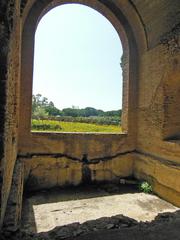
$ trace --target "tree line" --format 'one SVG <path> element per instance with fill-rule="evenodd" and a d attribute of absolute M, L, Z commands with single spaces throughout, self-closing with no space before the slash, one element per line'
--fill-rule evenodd
<path fill-rule="evenodd" d="M 121 116 L 122 110 L 116 110 L 108 111 L 98 110 L 92 107 L 88 107 L 80 109 L 75 107 L 67 108 L 65 108 L 61 110 L 55 107 L 55 106 L 53 102 L 48 100 L 48 98 L 44 97 L 40 94 L 35 94 L 37 95 L 32 95 L 32 118 L 36 118 L 52 117 L 116 117 L 120 118 Z"/>

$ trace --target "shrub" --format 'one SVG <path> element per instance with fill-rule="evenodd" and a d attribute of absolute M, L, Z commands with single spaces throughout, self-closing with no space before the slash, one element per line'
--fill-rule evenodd
<path fill-rule="evenodd" d="M 142 192 L 147 193 L 152 193 L 152 187 L 148 182 L 144 181 L 145 182 L 140 183 L 139 188 Z"/>
<path fill-rule="evenodd" d="M 87 122 L 87 123 L 71 121 L 72 122 L 66 121 L 62 121 L 48 120 L 32 119 L 32 125 L 31 127 L 33 131 L 48 131 L 67 132 L 120 132 L 121 130 L 121 128 L 117 126 L 113 125 L 105 125 L 95 124 Z"/>

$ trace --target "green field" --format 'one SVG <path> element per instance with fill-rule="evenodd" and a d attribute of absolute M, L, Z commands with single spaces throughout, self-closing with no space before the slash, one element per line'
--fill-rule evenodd
<path fill-rule="evenodd" d="M 120 126 L 112 125 L 103 125 L 88 123 L 70 122 L 59 121 L 47 120 L 37 120 L 33 119 L 32 122 L 32 131 L 36 131 L 51 132 L 92 132 L 103 132 L 116 133 L 121 132 L 121 128 Z"/>

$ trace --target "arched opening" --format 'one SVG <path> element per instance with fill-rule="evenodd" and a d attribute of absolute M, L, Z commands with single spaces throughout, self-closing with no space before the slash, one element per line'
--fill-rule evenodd
<path fill-rule="evenodd" d="M 90 2 L 85 0 L 77 1 L 63 1 L 59 0 L 55 1 L 47 0 L 42 2 L 36 1 L 30 8 L 26 10 L 23 19 L 22 45 L 21 66 L 20 102 L 19 122 L 20 122 L 18 130 L 19 134 L 18 148 L 19 154 L 30 152 L 34 153 L 47 152 L 56 153 L 60 151 L 72 155 L 72 150 L 78 148 L 82 155 L 87 152 L 91 151 L 91 139 L 97 143 L 97 152 L 93 151 L 93 156 L 102 152 L 106 151 L 106 147 L 107 141 L 111 146 L 112 140 L 117 147 L 113 147 L 113 155 L 117 152 L 131 151 L 134 148 L 136 132 L 136 110 L 135 112 L 137 101 L 137 81 L 138 57 L 135 37 L 130 25 L 125 16 L 120 9 L 116 7 L 114 3 L 101 3 L 101 1 L 94 1 Z M 90 7 L 102 14 L 108 19 L 117 31 L 122 43 L 123 49 L 122 67 L 123 71 L 122 104 L 122 110 L 121 122 L 122 132 L 112 134 L 110 133 L 100 133 L 99 135 L 87 132 L 86 146 L 84 143 L 84 133 L 79 132 L 73 135 L 73 133 L 58 133 L 31 132 L 31 123 L 32 101 L 34 50 L 35 38 L 35 33 L 40 19 L 49 11 L 55 7 L 67 3 L 79 3 Z M 122 145 L 121 149 L 119 149 L 119 142 L 122 142 L 126 141 L 127 143 Z M 79 145 L 83 146 L 80 150 L 78 147 Z M 101 137 L 104 141 L 99 141 Z M 46 148 L 47 144 L 48 140 L 48 149 Z M 75 136 L 76 141 L 73 140 Z M 100 143 L 101 147 L 98 147 Z"/>
<path fill-rule="evenodd" d="M 80 132 L 76 133 L 67 132 L 63 133 L 41 132 L 31 132 L 32 93 L 33 84 L 33 72 L 35 33 L 40 19 L 49 11 L 55 7 L 70 2 L 76 3 L 76 1 L 54 1 L 46 0 L 42 2 L 36 1 L 30 9 L 23 26 L 22 41 L 21 79 L 20 100 L 20 118 L 19 133 L 18 152 L 19 156 L 26 156 L 29 160 L 24 163 L 31 163 L 31 159 L 36 164 L 42 164 L 42 168 L 46 167 L 47 157 L 52 158 L 51 164 L 54 165 L 57 157 L 61 163 L 62 156 L 69 166 L 69 170 L 65 172 L 60 163 L 57 174 L 62 171 L 62 176 L 56 185 L 71 184 L 79 184 L 83 178 L 83 165 L 81 164 L 85 156 L 85 162 L 92 162 L 91 177 L 92 181 L 101 181 L 116 178 L 116 173 L 117 169 L 122 168 L 125 175 L 129 176 L 132 172 L 132 159 L 129 155 L 118 162 L 118 158 L 132 152 L 135 148 L 136 120 L 136 89 L 137 85 L 136 81 L 137 75 L 137 49 L 133 33 L 127 20 L 119 8 L 115 8 L 114 4 L 107 5 L 98 1 L 87 1 L 83 0 L 77 2 L 93 8 L 103 15 L 109 20 L 116 30 L 121 39 L 123 47 L 123 56 L 122 60 L 123 76 L 122 92 L 123 97 L 122 108 L 122 133 L 84 133 Z M 50 171 L 46 177 L 48 179 L 38 181 L 36 187 L 40 188 L 51 182 L 50 178 L 55 175 Z M 95 167 L 100 163 L 102 158 L 107 160 L 107 170 L 102 170 L 106 173 L 101 176 L 101 170 Z M 114 159 L 115 164 L 108 165 L 111 159 Z M 118 57 L 118 68 L 121 60 Z M 71 164 L 71 161 L 75 161 L 77 164 Z M 101 164 L 100 169 L 105 167 Z M 34 156 L 36 156 L 36 160 L 34 161 Z M 40 179 L 41 175 L 36 177 Z M 113 174 L 109 174 L 112 170 Z M 55 186 L 53 181 L 52 186 Z"/>
<path fill-rule="evenodd" d="M 138 58 L 136 45 L 133 33 L 129 24 L 126 18 L 119 8 L 117 9 L 115 5 L 109 1 L 89 1 L 83 0 L 78 2 L 89 6 L 97 10 L 110 20 L 112 24 L 116 29 L 121 39 L 123 47 L 123 56 L 122 60 L 123 72 L 123 100 L 122 104 L 123 110 L 123 134 L 114 134 L 110 133 L 106 134 L 82 133 L 37 133 L 31 132 L 31 121 L 32 91 L 34 48 L 34 38 L 37 25 L 44 14 L 59 4 L 70 3 L 75 1 L 55 1 L 45 0 L 44 2 L 36 1 L 29 13 L 24 24 L 22 39 L 22 48 L 21 97 L 21 111 L 25 114 L 20 114 L 21 125 L 19 135 L 19 156 L 25 164 L 26 172 L 25 171 L 26 189 L 35 190 L 50 188 L 56 186 L 62 187 L 70 185 L 78 185 L 82 183 L 88 184 L 92 182 L 97 182 L 116 181 L 121 177 L 128 177 L 133 175 L 133 158 L 131 154 L 135 146 L 136 112 L 136 83 Z"/>
<path fill-rule="evenodd" d="M 32 108 L 32 130 L 68 132 L 120 132 L 122 105 L 122 76 L 121 61 L 123 52 L 121 43 L 118 33 L 108 19 L 95 10 L 87 6 L 80 4 L 66 4 L 55 8 L 50 11 L 42 18 L 37 27 L 35 38 L 34 63 Z"/>

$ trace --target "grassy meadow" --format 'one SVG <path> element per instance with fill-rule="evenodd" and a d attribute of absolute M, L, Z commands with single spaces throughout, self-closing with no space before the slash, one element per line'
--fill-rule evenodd
<path fill-rule="evenodd" d="M 32 131 L 57 132 L 102 132 L 106 133 L 107 132 L 112 133 L 116 133 L 121 132 L 121 127 L 117 125 L 103 125 L 92 123 L 71 122 L 62 121 L 50 120 L 42 120 L 32 119 Z"/>

